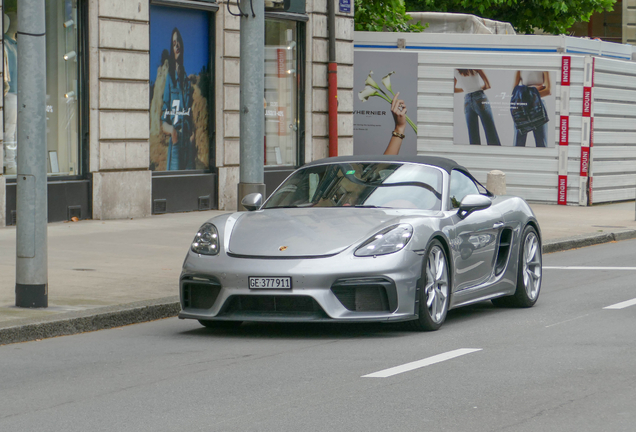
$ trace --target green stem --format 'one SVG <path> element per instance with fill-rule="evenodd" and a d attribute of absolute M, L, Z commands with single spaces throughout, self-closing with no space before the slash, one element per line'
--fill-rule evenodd
<path fill-rule="evenodd" d="M 417 127 L 411 119 L 407 116 L 406 117 L 407 122 L 411 125 L 417 136 L 418 131 Z"/>

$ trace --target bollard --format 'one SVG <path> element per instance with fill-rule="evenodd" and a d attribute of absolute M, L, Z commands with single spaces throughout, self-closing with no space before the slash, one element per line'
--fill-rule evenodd
<path fill-rule="evenodd" d="M 486 186 L 489 191 L 496 195 L 506 195 L 506 184 L 505 173 L 501 171 L 497 170 L 493 170 L 487 174 L 487 184 Z"/>

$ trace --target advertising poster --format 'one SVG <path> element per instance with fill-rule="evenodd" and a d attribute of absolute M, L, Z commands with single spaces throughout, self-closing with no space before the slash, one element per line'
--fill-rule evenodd
<path fill-rule="evenodd" d="M 208 12 L 151 5 L 150 10 L 150 169 L 156 171 L 205 169 L 209 168 L 209 96 L 210 90 L 209 19 Z"/>
<path fill-rule="evenodd" d="M 556 86 L 555 72 L 545 71 L 486 69 L 454 69 L 454 145 L 494 145 L 524 147 L 555 147 Z"/>
<path fill-rule="evenodd" d="M 408 120 L 399 154 L 409 156 L 417 155 L 417 129 L 418 57 L 417 53 L 405 52 L 380 52 L 356 51 L 354 59 L 354 155 L 366 155 L 383 154 L 391 138 L 391 134 L 395 127 L 395 122 L 391 110 L 391 101 L 394 95 L 399 92 L 399 99 L 404 100 Z"/>

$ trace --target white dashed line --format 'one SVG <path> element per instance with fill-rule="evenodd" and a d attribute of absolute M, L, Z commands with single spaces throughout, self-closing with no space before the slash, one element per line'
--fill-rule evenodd
<path fill-rule="evenodd" d="M 600 267 L 578 266 L 544 266 L 541 268 L 546 269 L 569 270 L 595 270 L 616 271 L 636 271 L 636 267 Z"/>
<path fill-rule="evenodd" d="M 636 299 L 631 299 L 633 300 L 630 300 L 619 303 L 603 308 L 604 309 L 621 309 L 626 308 L 630 306 L 636 305 Z"/>
<path fill-rule="evenodd" d="M 470 349 L 464 348 L 437 355 L 424 359 L 387 369 L 363 376 L 361 377 L 380 378 L 384 378 L 407 372 L 451 359 L 482 350 L 483 349 Z"/>

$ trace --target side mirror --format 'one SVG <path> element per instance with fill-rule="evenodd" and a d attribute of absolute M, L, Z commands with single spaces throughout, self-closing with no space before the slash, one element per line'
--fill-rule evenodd
<path fill-rule="evenodd" d="M 475 194 L 465 195 L 460 204 L 459 209 L 457 214 L 461 219 L 465 219 L 470 213 L 477 211 L 486 209 L 490 207 L 492 203 L 491 199 L 483 195 Z"/>
<path fill-rule="evenodd" d="M 263 198 L 261 193 L 250 193 L 243 198 L 241 202 L 242 206 L 248 211 L 252 211 L 256 210 L 260 208 L 263 202 Z"/>

